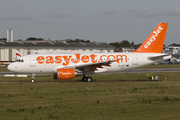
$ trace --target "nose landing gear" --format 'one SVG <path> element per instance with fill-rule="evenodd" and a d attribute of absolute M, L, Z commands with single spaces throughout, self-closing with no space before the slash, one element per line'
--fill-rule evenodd
<path fill-rule="evenodd" d="M 34 83 L 35 81 L 35 74 L 33 73 L 31 78 L 31 82 Z"/>

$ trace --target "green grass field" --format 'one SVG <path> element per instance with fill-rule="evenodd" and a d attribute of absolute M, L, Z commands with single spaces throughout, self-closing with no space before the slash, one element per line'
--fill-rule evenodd
<path fill-rule="evenodd" d="M 154 65 L 150 65 L 139 68 L 140 69 L 145 69 L 158 68 L 180 68 L 180 64 L 160 64 L 156 65 L 152 64 Z"/>
<path fill-rule="evenodd" d="M 89 83 L 85 82 L 81 82 L 81 77 L 77 77 L 74 79 L 66 81 L 55 80 L 50 76 L 36 76 L 36 83 L 30 83 L 30 77 L 25 78 L 9 77 L 0 77 L 0 82 L 17 82 L 15 83 L 0 83 L 0 119 L 5 120 L 120 120 L 140 120 L 138 119 L 147 120 L 167 120 L 172 119 L 172 120 L 180 118 L 179 110 L 180 106 L 180 74 L 177 72 L 172 72 L 170 73 L 166 72 L 164 73 L 153 73 L 152 72 L 153 76 L 158 76 L 160 80 L 156 81 L 149 80 L 145 73 L 126 73 L 112 74 L 102 75 L 104 74 L 96 75 L 92 75 L 94 82 Z M 179 64 L 177 65 L 152 65 L 142 68 L 177 68 Z M 6 67 L 0 67 L 0 71 L 7 71 Z"/>
<path fill-rule="evenodd" d="M 180 117 L 179 111 L 180 105 L 180 83 L 179 79 L 180 75 L 177 71 L 172 73 L 153 73 L 153 75 L 159 75 L 159 81 L 152 81 L 147 78 L 146 73 L 127 73 L 117 74 L 97 75 L 93 75 L 94 82 L 89 83 L 85 82 L 81 82 L 81 77 L 78 77 L 72 80 L 65 81 L 53 80 L 51 76 L 36 76 L 36 83 L 24 82 L 26 81 L 30 81 L 30 77 L 26 78 L 12 78 L 0 77 L 0 82 L 11 81 L 25 81 L 20 83 L 0 83 L 0 118 L 3 120 L 111 120 L 137 120 L 141 119 L 144 120 L 152 120 L 156 119 L 160 120 L 179 119 Z M 41 81 L 52 81 L 50 82 L 39 82 Z"/>
<path fill-rule="evenodd" d="M 3 66 L 0 66 L 0 72 L 8 71 L 7 66 L 7 65 Z"/>

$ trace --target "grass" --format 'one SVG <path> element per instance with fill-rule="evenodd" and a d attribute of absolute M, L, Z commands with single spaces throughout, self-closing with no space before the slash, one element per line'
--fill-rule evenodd
<path fill-rule="evenodd" d="M 6 120 L 29 120 L 33 119 L 38 120 L 110 120 L 108 119 L 117 120 L 137 120 L 141 119 L 146 120 L 156 119 L 160 120 L 179 119 L 180 115 L 179 113 L 180 101 L 180 85 L 179 78 L 180 76 L 178 72 L 171 73 L 152 73 L 158 75 L 160 79 L 159 81 L 149 81 L 145 73 L 135 73 L 131 74 L 127 73 L 118 74 L 98 75 L 94 75 L 92 76 L 97 82 L 88 83 L 84 82 L 80 82 L 80 76 L 72 80 L 65 81 L 53 80 L 51 76 L 37 76 L 36 79 L 37 82 L 33 83 L 28 82 L 14 83 L 0 83 L 0 113 L 1 119 Z M 0 81 L 29 81 L 31 78 L 10 78 L 0 77 Z M 49 83 L 45 82 L 41 83 L 37 81 L 53 81 Z"/>
<path fill-rule="evenodd" d="M 3 66 L 0 66 L 0 72 L 10 71 L 7 69 L 7 65 Z"/>
<path fill-rule="evenodd" d="M 0 82 L 5 82 L 9 81 L 18 83 L 0 83 L 0 118 L 3 120 L 72 120 L 110 120 L 108 119 L 117 120 L 140 120 L 138 119 L 149 120 L 156 119 L 160 120 L 179 119 L 180 117 L 179 111 L 180 105 L 180 74 L 177 72 L 173 72 L 169 73 L 167 72 L 161 73 L 151 73 L 155 76 L 159 77 L 159 81 L 152 81 L 147 78 L 146 73 L 125 73 L 101 75 L 92 75 L 93 80 L 94 82 L 89 83 L 81 82 L 81 77 L 77 77 L 71 80 L 65 81 L 55 80 L 50 76 L 36 76 L 36 83 L 30 83 L 30 77 L 25 78 L 9 77 L 0 77 Z M 163 67 L 163 65 L 151 65 L 146 68 L 159 68 Z M 165 65 L 165 68 L 177 67 L 179 64 L 177 65 Z M 0 70 L 6 69 L 1 67 Z"/>
<path fill-rule="evenodd" d="M 160 64 L 156 65 L 152 64 L 154 65 L 150 65 L 139 68 L 140 69 L 148 69 L 161 68 L 180 68 L 180 64 Z"/>

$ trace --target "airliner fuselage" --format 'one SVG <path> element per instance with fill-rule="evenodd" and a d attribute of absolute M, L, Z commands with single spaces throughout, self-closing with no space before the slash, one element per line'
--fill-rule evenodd
<path fill-rule="evenodd" d="M 158 59 L 155 61 L 153 61 L 149 58 L 153 56 L 160 55 L 157 53 L 93 53 L 89 54 L 38 54 L 23 56 L 16 60 L 17 61 L 8 66 L 9 71 L 10 70 L 19 73 L 36 73 L 53 74 L 57 72 L 57 69 L 64 68 L 74 68 L 75 66 L 86 65 L 88 69 L 88 67 L 92 67 L 92 63 L 100 63 L 106 61 L 115 61 L 110 64 L 112 65 L 101 65 L 98 69 L 98 66 L 96 70 L 93 70 L 89 73 L 94 73 L 109 72 L 117 72 L 126 70 L 136 68 L 143 66 L 152 64 L 158 62 L 165 60 L 163 59 Z M 78 55 L 79 57 L 76 56 Z"/>

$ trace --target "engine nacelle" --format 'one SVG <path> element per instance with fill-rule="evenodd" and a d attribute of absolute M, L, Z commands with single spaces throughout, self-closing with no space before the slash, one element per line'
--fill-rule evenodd
<path fill-rule="evenodd" d="M 81 75 L 81 73 L 77 73 L 76 70 L 77 69 L 58 69 L 57 72 L 57 74 L 54 74 L 53 77 L 54 79 L 58 79 L 63 80 L 71 79 L 78 75 Z"/>

